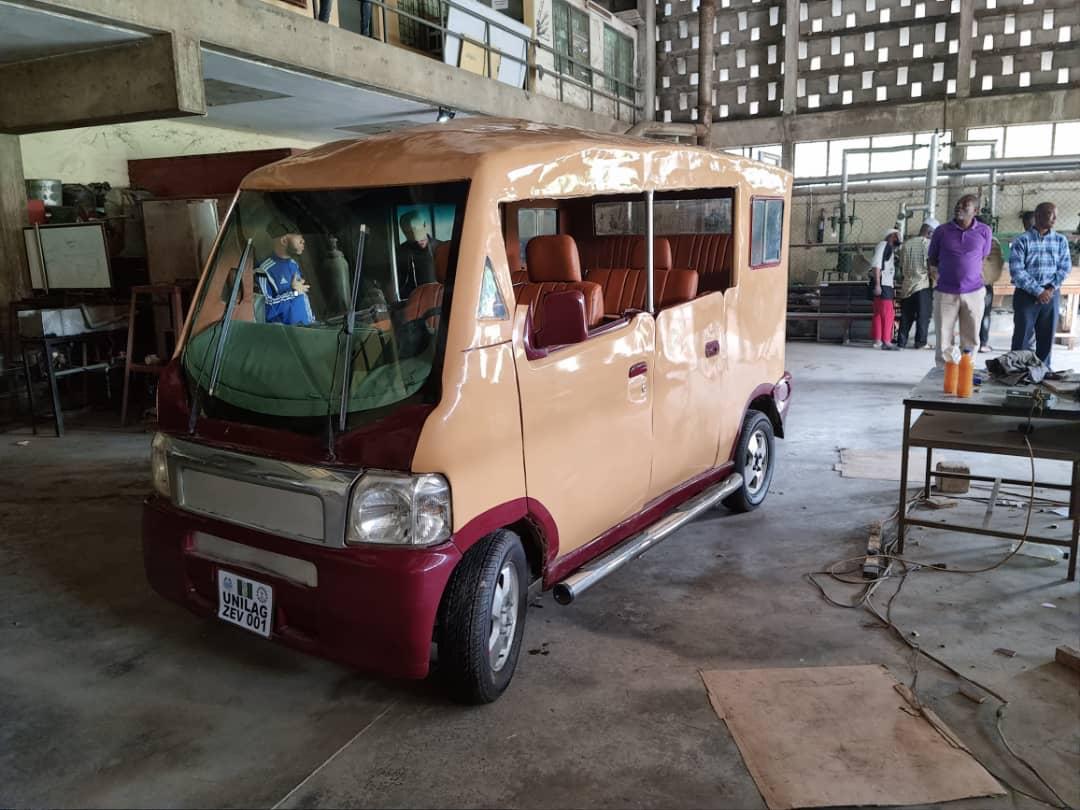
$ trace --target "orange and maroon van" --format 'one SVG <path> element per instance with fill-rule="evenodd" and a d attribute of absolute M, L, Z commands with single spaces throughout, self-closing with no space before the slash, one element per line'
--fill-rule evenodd
<path fill-rule="evenodd" d="M 783 364 L 791 175 L 771 166 L 699 148 L 504 120 L 462 119 L 375 138 L 334 143 L 257 170 L 243 181 L 205 269 L 177 351 L 161 377 L 152 461 L 153 494 L 146 502 L 142 529 L 146 573 L 161 596 L 298 649 L 394 677 L 425 678 L 434 660 L 456 698 L 471 702 L 491 702 L 508 686 L 517 662 L 530 592 L 549 588 L 563 605 L 710 506 L 751 511 L 766 498 L 792 388 Z"/>

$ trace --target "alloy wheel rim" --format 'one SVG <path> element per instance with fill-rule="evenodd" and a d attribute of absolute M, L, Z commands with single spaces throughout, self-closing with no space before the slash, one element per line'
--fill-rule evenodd
<path fill-rule="evenodd" d="M 744 474 L 747 493 L 753 497 L 760 493 L 765 485 L 768 470 L 769 458 L 769 452 L 767 438 L 762 430 L 755 430 L 747 443 L 746 454 L 744 461 Z"/>
<path fill-rule="evenodd" d="M 491 607 L 491 620 L 488 644 L 489 663 L 493 672 L 499 672 L 506 663 L 512 650 L 518 618 L 519 594 L 518 580 L 513 562 L 507 561 L 502 567 L 496 580 Z"/>

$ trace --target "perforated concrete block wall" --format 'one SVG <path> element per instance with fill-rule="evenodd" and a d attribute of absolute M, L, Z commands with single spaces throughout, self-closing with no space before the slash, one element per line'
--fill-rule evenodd
<path fill-rule="evenodd" d="M 1018 92 L 1026 88 L 1049 89 L 1080 83 L 1080 2 L 1076 0 L 973 0 L 971 31 L 960 31 L 961 0 L 804 0 L 799 3 L 798 37 L 794 107 L 799 112 L 940 99 L 956 95 L 960 70 L 970 76 L 970 95 Z M 775 116 L 784 110 L 784 38 L 787 28 L 786 3 L 775 0 L 718 0 L 713 66 L 714 120 Z M 657 6 L 657 120 L 685 122 L 698 120 L 698 0 L 661 0 Z M 962 67 L 958 64 L 970 44 L 971 59 Z"/>
<path fill-rule="evenodd" d="M 1073 0 L 1041 0 L 1037 3 L 1023 0 L 977 0 L 972 35 L 974 41 L 970 69 L 972 93 L 1007 93 L 1029 88 L 1062 87 L 1080 81 L 1080 2 Z"/>

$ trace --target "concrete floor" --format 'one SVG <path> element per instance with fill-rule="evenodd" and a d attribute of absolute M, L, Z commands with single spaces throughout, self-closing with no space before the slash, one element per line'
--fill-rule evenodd
<path fill-rule="evenodd" d="M 899 448 L 902 396 L 932 362 L 932 353 L 790 343 L 788 366 L 795 377 L 795 400 L 770 499 L 760 511 L 739 517 L 719 511 L 691 525 L 566 609 L 544 595 L 529 613 L 524 650 L 511 689 L 493 706 L 466 709 L 446 702 L 435 683 L 384 682 L 269 644 L 239 630 L 196 618 L 153 595 L 143 578 L 138 535 L 140 500 L 147 487 L 148 434 L 75 427 L 66 439 L 0 434 L 0 806 L 262 806 L 763 807 L 762 801 L 726 728 L 710 707 L 697 672 L 701 669 L 882 663 L 902 682 L 911 679 L 911 654 L 863 611 L 828 607 L 804 579 L 804 573 L 860 552 L 868 525 L 896 508 L 895 481 L 842 478 L 833 470 L 839 448 Z M 1066 566 L 1019 555 L 997 571 L 968 576 L 926 572 L 911 576 L 893 612 L 897 622 L 952 665 L 1006 694 L 1012 702 L 1004 727 L 1014 747 L 1036 763 L 1068 801 L 1080 804 L 1080 676 L 1052 663 L 1057 644 L 1080 646 L 1080 590 L 1064 580 Z M 1031 792 L 1040 790 L 995 740 L 993 700 L 977 706 L 957 693 L 957 680 L 923 661 L 917 683 L 924 698 L 991 769 Z M 929 531 L 918 533 L 911 555 L 973 569 L 996 561 L 1008 544 Z M 956 808 L 1037 807 L 1026 798 L 955 802 Z M 1056 366 L 1080 368 L 1080 355 L 1057 354 Z M 1018 651 L 1012 659 L 993 653 L 1000 646 Z"/>

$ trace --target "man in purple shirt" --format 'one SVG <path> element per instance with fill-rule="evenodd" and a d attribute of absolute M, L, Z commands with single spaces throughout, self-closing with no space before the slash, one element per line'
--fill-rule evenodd
<path fill-rule="evenodd" d="M 975 219 L 977 211 L 977 198 L 973 195 L 965 195 L 957 201 L 954 210 L 954 219 L 935 229 L 928 250 L 928 261 L 932 275 L 938 279 L 934 299 L 934 317 L 936 337 L 936 362 L 939 367 L 944 367 L 944 349 L 953 345 L 958 321 L 961 348 L 976 351 L 979 345 L 979 328 L 983 313 L 985 297 L 982 269 L 983 260 L 990 254 L 992 237 L 989 227 Z"/>

